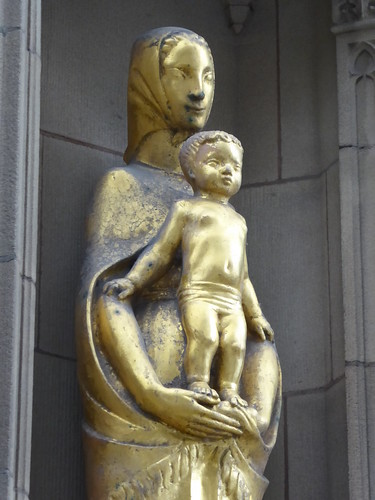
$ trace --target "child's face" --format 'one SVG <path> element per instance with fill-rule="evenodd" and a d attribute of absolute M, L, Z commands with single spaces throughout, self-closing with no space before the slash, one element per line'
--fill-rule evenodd
<path fill-rule="evenodd" d="M 198 190 L 225 196 L 229 198 L 238 192 L 240 188 L 242 176 L 242 160 L 243 154 L 241 149 L 236 144 L 219 141 L 214 144 L 204 144 L 200 146 L 196 154 L 194 171 L 193 171 L 195 187 Z"/>

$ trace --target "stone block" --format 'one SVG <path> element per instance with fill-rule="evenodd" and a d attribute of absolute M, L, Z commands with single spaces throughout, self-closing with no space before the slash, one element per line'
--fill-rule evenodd
<path fill-rule="evenodd" d="M 327 193 L 327 228 L 328 248 L 329 270 L 329 293 L 330 315 L 330 324 L 332 348 L 332 378 L 335 379 L 344 373 L 345 352 L 344 351 L 344 339 L 345 335 L 343 317 L 344 318 L 342 288 L 342 271 L 341 248 L 341 231 L 340 208 L 339 166 L 337 164 L 326 173 Z"/>
<path fill-rule="evenodd" d="M 276 444 L 272 452 L 265 471 L 265 475 L 270 482 L 268 487 L 264 496 L 264 500 L 287 500 L 284 495 L 285 491 L 285 476 L 286 472 L 285 467 L 285 458 L 284 435 L 284 428 L 285 422 L 282 409 L 280 422 Z"/>
<path fill-rule="evenodd" d="M 36 353 L 35 358 L 34 387 L 34 399 L 31 482 L 30 497 L 40 500 L 60 499 L 79 500 L 84 498 L 84 484 L 83 461 L 81 446 L 81 423 L 80 404 L 76 374 L 76 366 L 74 362 L 56 358 L 48 355 Z"/>
<path fill-rule="evenodd" d="M 182 26 L 195 30 L 200 34 L 207 37 L 215 58 L 218 80 L 218 97 L 210 127 L 232 128 L 233 106 L 231 101 L 236 98 L 233 86 L 236 81 L 234 66 L 233 34 L 227 24 L 223 6 L 218 6 L 216 0 L 182 2 L 169 0 L 164 2 L 162 8 L 159 3 L 143 0 L 133 3 L 125 3 L 121 0 L 112 0 L 110 6 L 105 3 L 86 0 L 77 2 L 70 0 L 68 4 L 53 0 L 43 4 L 43 51 L 41 129 L 120 152 L 124 151 L 126 144 L 126 107 L 127 77 L 131 45 L 136 37 L 146 31 L 159 26 Z"/>
<path fill-rule="evenodd" d="M 319 151 L 319 155 L 320 171 L 337 161 L 339 152 L 338 147 L 338 108 L 337 85 L 336 46 L 335 37 L 331 31 L 332 23 L 330 3 L 325 0 L 318 0 L 313 2 L 316 7 L 316 23 L 317 79 L 318 107 Z"/>
<path fill-rule="evenodd" d="M 18 392 L 17 367 L 16 362 L 18 354 L 19 344 L 19 331 L 20 327 L 19 308 L 20 303 L 19 294 L 20 268 L 17 260 L 13 260 L 9 262 L 0 262 L 0 274 L 1 278 L 0 295 L 0 302 L 2 312 L 0 316 L 0 351 L 1 355 L 0 370 L 1 389 L 0 392 L 0 435 L 2 436 L 0 450 L 0 470 L 5 471 L 12 475 L 14 474 L 15 436 L 17 425 L 16 409 L 14 395 Z M 0 489 L 0 496 L 3 495 L 4 490 Z"/>
<path fill-rule="evenodd" d="M 360 198 L 358 159 L 357 148 L 347 147 L 340 150 L 340 196 L 341 230 L 342 274 L 344 314 L 345 340 L 345 355 L 347 361 L 365 361 L 365 356 L 363 313 L 363 284 L 360 211 Z"/>
<path fill-rule="evenodd" d="M 330 34 L 331 18 L 329 3 L 324 0 L 315 1 L 299 0 L 280 3 L 280 78 L 282 157 L 282 174 L 283 178 L 316 174 L 331 163 L 337 158 L 337 117 L 336 102 L 335 43 L 334 36 Z"/>
<path fill-rule="evenodd" d="M 90 202 L 95 186 L 106 170 L 124 164 L 120 157 L 58 140 L 44 137 L 43 142 L 43 152 L 41 198 L 40 267 L 39 326 L 38 347 L 45 351 L 71 357 L 75 357 L 74 328 L 74 318 L 75 300 L 85 245 L 85 220 Z"/>
<path fill-rule="evenodd" d="M 367 383 L 365 369 L 365 364 L 360 362 L 353 362 L 346 366 L 346 387 L 347 429 L 349 476 L 350 498 L 356 498 L 366 500 L 371 500 L 369 487 L 370 483 L 369 458 L 369 433 L 374 431 L 369 429 L 368 422 L 368 402 Z M 373 392 L 370 398 L 373 399 Z"/>
<path fill-rule="evenodd" d="M 330 500 L 349 500 L 348 469 L 347 425 L 346 416 L 346 406 L 345 379 L 341 379 L 327 390 L 326 395 L 327 445 L 326 449 L 327 453 L 329 485 L 327 492 L 327 497 Z"/>
<path fill-rule="evenodd" d="M 7 0 L 3 0 L 2 3 L 0 13 L 0 25 L 2 29 L 12 27 L 19 27 L 24 19 L 24 6 L 22 1 Z"/>
<path fill-rule="evenodd" d="M 11 492 L 12 477 L 8 469 L 4 469 L 4 470 L 0 468 L 0 491 L 4 498 L 10 498 Z"/>
<path fill-rule="evenodd" d="M 8 70 L 0 72 L 0 153 L 0 260 L 5 261 L 12 260 L 19 251 L 17 236 L 17 225 L 22 205 L 22 183 L 20 177 L 22 173 L 21 167 L 23 160 L 23 138 L 24 129 L 17 116 L 22 106 L 24 97 L 24 90 L 21 82 L 24 78 L 22 37 L 20 29 L 0 36 L 0 66 Z"/>
<path fill-rule="evenodd" d="M 373 364 L 366 368 L 366 383 L 367 395 L 367 417 L 368 439 L 369 467 L 369 475 L 370 491 L 375 492 L 375 400 L 374 396 L 375 392 L 375 365 Z"/>
<path fill-rule="evenodd" d="M 326 435 L 325 408 L 325 393 L 321 391 L 316 393 L 302 394 L 288 397 L 286 412 L 288 435 L 287 439 L 288 443 L 288 490 L 290 499 L 312 500 L 323 499 L 327 500 L 331 497 L 327 496 L 328 488 L 327 450 Z"/>
<path fill-rule="evenodd" d="M 375 337 L 374 333 L 375 319 L 375 309 L 374 305 L 375 301 L 375 199 L 374 195 L 375 191 L 375 148 L 362 150 L 359 153 L 359 181 L 360 201 L 361 247 L 363 286 L 364 325 L 365 347 L 365 358 L 367 362 L 375 362 Z"/>
<path fill-rule="evenodd" d="M 265 314 L 275 329 L 276 341 L 281 361 L 285 391 L 300 390 L 324 385 L 329 381 L 331 369 L 326 363 L 326 358 L 330 358 L 328 291 L 325 204 L 325 185 L 323 179 L 315 179 L 242 189 L 234 202 L 237 209 L 247 219 L 248 229 L 248 249 L 249 273 Z"/>
<path fill-rule="evenodd" d="M 275 2 L 271 0 L 265 0 L 257 4 L 255 16 L 249 27 L 238 37 L 236 59 L 238 67 L 236 132 L 244 147 L 245 151 L 243 171 L 243 184 L 276 180 L 278 173 L 278 110 L 276 32 L 276 23 Z"/>

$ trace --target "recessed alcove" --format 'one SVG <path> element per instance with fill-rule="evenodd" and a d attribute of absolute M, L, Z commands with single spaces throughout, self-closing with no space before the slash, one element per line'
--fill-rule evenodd
<path fill-rule="evenodd" d="M 216 93 L 208 128 L 222 129 L 239 136 L 245 149 L 243 185 L 233 204 L 247 218 L 249 271 L 265 313 L 275 330 L 284 379 L 284 402 L 278 440 L 265 473 L 271 483 L 264 500 L 348 499 L 344 367 L 344 347 L 341 266 L 335 38 L 331 31 L 331 9 L 327 0 L 259 0 L 237 36 L 229 26 L 224 4 L 215 0 L 145 0 L 131 1 L 43 0 L 42 9 L 41 144 L 38 324 L 35 351 L 33 429 L 31 467 L 31 499 L 84 499 L 84 478 L 80 434 L 80 399 L 77 385 L 74 334 L 74 304 L 84 250 L 84 220 L 95 185 L 107 169 L 122 165 L 122 155 L 126 145 L 126 81 L 131 45 L 137 35 L 157 26 L 183 26 L 203 35 L 211 48 L 216 66 Z"/>

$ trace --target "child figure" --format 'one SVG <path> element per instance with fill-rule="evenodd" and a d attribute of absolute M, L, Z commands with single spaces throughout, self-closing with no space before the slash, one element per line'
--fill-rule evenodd
<path fill-rule="evenodd" d="M 239 190 L 241 183 L 243 149 L 240 142 L 232 135 L 218 131 L 196 133 L 183 144 L 180 154 L 180 163 L 185 176 L 194 191 L 194 198 L 176 201 L 153 243 L 145 249 L 125 278 L 111 281 L 105 285 L 104 292 L 110 295 L 117 291 L 120 301 L 160 278 L 167 269 L 177 249 L 181 243 L 183 257 L 181 282 L 178 291 L 178 298 L 182 321 L 187 339 L 185 367 L 189 389 L 209 396 L 215 404 L 220 398 L 236 406 L 248 406 L 238 393 L 246 349 L 247 328 L 264 340 L 268 338 L 273 341 L 273 330 L 263 315 L 248 275 L 246 252 L 246 240 L 247 228 L 244 218 L 227 202 Z M 219 346 L 221 352 L 218 381 L 219 395 L 209 385 L 212 360 Z"/>

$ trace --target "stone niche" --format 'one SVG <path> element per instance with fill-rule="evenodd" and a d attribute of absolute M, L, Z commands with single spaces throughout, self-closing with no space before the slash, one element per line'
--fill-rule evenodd
<path fill-rule="evenodd" d="M 36 499 L 66 498 L 76 500 L 84 498 L 84 477 L 80 435 L 80 403 L 77 385 L 74 337 L 74 301 L 84 249 L 84 221 L 94 186 L 108 168 L 121 164 L 126 141 L 126 80 L 131 44 L 138 34 L 158 26 L 183 26 L 203 35 L 211 47 L 215 61 L 217 87 L 209 128 L 226 130 L 240 137 L 245 149 L 243 187 L 233 203 L 247 219 L 249 228 L 248 245 L 249 271 L 266 314 L 274 328 L 284 377 L 283 411 L 278 440 L 266 471 L 270 484 L 264 499 L 348 499 L 345 404 L 343 318 L 341 294 L 341 257 L 339 223 L 340 210 L 338 172 L 337 96 L 335 39 L 331 31 L 331 7 L 326 0 L 303 0 L 246 2 L 249 10 L 239 34 L 229 26 L 227 4 L 212 0 L 178 0 L 125 2 L 121 0 L 107 2 L 43 0 L 42 5 L 42 40 L 39 249 L 39 282 L 36 337 L 30 497 Z"/>

